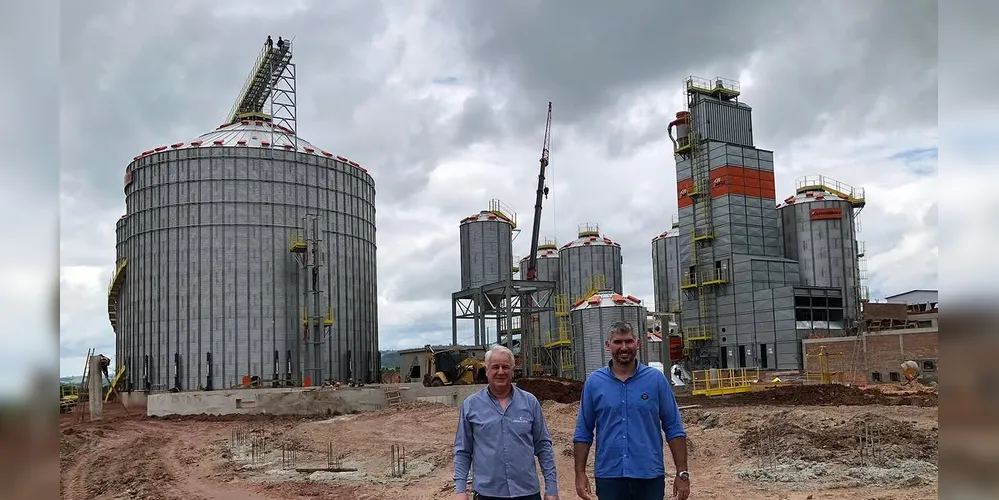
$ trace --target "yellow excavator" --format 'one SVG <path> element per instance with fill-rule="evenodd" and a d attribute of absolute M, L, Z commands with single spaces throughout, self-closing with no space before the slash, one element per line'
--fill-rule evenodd
<path fill-rule="evenodd" d="M 426 373 L 423 380 L 423 385 L 429 387 L 436 387 L 452 385 L 465 385 L 486 383 L 485 363 L 476 357 L 469 351 L 464 349 L 452 348 L 436 351 L 429 345 L 425 345 Z"/>

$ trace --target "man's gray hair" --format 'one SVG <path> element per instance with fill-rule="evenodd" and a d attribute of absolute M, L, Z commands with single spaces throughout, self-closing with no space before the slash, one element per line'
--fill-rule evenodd
<path fill-rule="evenodd" d="M 607 336 L 608 340 L 616 334 L 631 334 L 632 336 L 637 338 L 634 333 L 633 327 L 629 322 L 623 321 L 615 321 L 610 324 L 609 330 Z"/>
<path fill-rule="evenodd" d="M 489 349 L 485 354 L 484 359 L 485 364 L 488 366 L 491 358 L 496 354 L 500 354 L 508 357 L 512 365 L 515 361 L 514 356 L 511 350 L 505 346 L 501 344 L 496 344 Z"/>

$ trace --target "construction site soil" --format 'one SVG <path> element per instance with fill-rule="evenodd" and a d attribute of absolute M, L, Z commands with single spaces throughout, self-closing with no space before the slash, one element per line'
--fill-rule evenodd
<path fill-rule="evenodd" d="M 806 405 L 810 406 L 829 405 L 852 406 L 877 405 L 890 406 L 913 406 L 932 407 L 937 406 L 937 393 L 930 391 L 887 392 L 877 389 L 865 389 L 837 384 L 814 385 L 789 385 L 766 388 L 743 393 L 721 396 L 696 396 L 680 393 L 675 397 L 681 405 L 696 405 L 713 407 L 759 405 L 792 406 Z M 570 379 L 547 377 L 536 377 L 519 379 L 516 386 L 533 394 L 541 401 L 554 401 L 563 403 L 579 402 L 583 383 Z"/>
<path fill-rule="evenodd" d="M 438 403 L 410 403 L 383 410 L 321 418 L 254 416 L 151 418 L 108 405 L 100 422 L 80 422 L 77 415 L 63 415 L 60 420 L 61 499 L 233 499 L 317 499 L 370 500 L 386 498 L 425 500 L 453 498 L 452 447 L 456 422 L 456 408 Z M 929 403 L 928 390 L 882 390 L 884 398 L 864 396 L 858 401 L 831 402 L 857 393 L 806 386 L 769 389 L 745 403 L 749 394 L 701 405 L 701 399 L 678 395 L 688 436 L 689 468 L 695 475 L 693 494 L 702 499 L 897 499 L 937 498 L 936 478 L 938 410 L 902 401 Z M 574 499 L 572 438 L 578 403 L 557 400 L 577 399 L 581 383 L 549 379 L 526 379 L 520 386 L 539 396 L 556 455 L 560 498 Z M 865 404 L 868 400 L 885 402 L 881 406 Z"/>

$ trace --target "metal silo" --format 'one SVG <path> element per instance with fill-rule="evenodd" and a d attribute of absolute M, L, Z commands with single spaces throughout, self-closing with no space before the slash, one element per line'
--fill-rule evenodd
<path fill-rule="evenodd" d="M 679 253 L 679 227 L 675 227 L 652 239 L 652 256 L 654 281 L 655 311 L 661 313 L 678 313 L 682 299 L 680 292 Z"/>
<path fill-rule="evenodd" d="M 583 298 L 593 289 L 622 293 L 622 259 L 620 245 L 605 236 L 600 235 L 598 225 L 581 225 L 576 239 L 566 244 L 559 251 L 560 262 L 559 285 L 559 293 L 566 295 L 571 303 Z M 600 283 L 593 283 L 594 276 Z"/>
<path fill-rule="evenodd" d="M 547 241 L 538 246 L 536 265 L 536 279 L 540 281 L 551 281 L 558 282 L 559 272 L 559 253 L 555 242 Z M 555 321 L 555 312 L 551 311 L 532 314 L 532 331 L 536 336 L 530 344 L 534 346 L 541 346 L 551 341 L 552 337 L 557 335 L 557 325 Z M 520 262 L 521 274 L 526 274 L 529 257 L 524 257 Z M 545 299 L 539 294 L 533 294 L 534 304 L 542 303 Z"/>
<path fill-rule="evenodd" d="M 484 210 L 479 213 L 462 219 L 459 227 L 460 241 L 461 285 L 463 290 L 508 280 L 512 277 L 513 262 L 512 253 L 512 232 L 515 224 L 512 219 L 499 210 Z"/>
<path fill-rule="evenodd" d="M 603 291 L 586 298 L 570 312 L 576 379 L 583 380 L 593 371 L 607 365 L 611 357 L 604 345 L 611 324 L 615 321 L 626 321 L 630 323 L 640 343 L 638 358 L 645 364 L 648 357 L 649 342 L 645 339 L 647 311 L 640 300 L 630 295 L 626 296 L 610 291 Z"/>
<path fill-rule="evenodd" d="M 118 298 L 116 329 L 124 336 L 129 379 L 137 389 L 220 389 L 239 384 L 244 378 L 256 376 L 269 385 L 298 384 L 306 374 L 317 385 L 318 377 L 374 381 L 380 370 L 378 362 L 374 180 L 368 172 L 355 163 L 322 150 L 284 130 L 271 134 L 276 125 L 267 120 L 244 120 L 233 122 L 190 142 L 180 142 L 142 153 L 129 165 L 130 179 L 125 189 L 128 214 L 124 278 Z M 324 292 L 319 312 L 325 317 L 323 337 L 307 339 L 303 321 L 309 296 L 303 293 L 305 281 Z M 320 265 L 304 268 L 293 248 L 294 237 L 310 230 L 303 219 L 308 215 L 319 230 L 312 238 Z M 320 360 L 308 375 L 302 352 L 310 342 Z"/>
<path fill-rule="evenodd" d="M 856 237 L 855 216 L 865 204 L 863 191 L 822 176 L 799 178 L 797 193 L 787 199 L 778 207 L 781 223 L 785 257 L 798 261 L 801 284 L 809 286 L 837 287 L 843 291 L 843 316 L 848 322 L 841 325 L 849 327 L 849 320 L 858 320 L 861 295 L 861 279 L 860 260 L 863 255 Z M 823 305 L 812 304 L 813 309 L 824 309 Z M 835 304 L 826 304 L 830 308 L 837 308 Z M 836 317 L 827 319 L 836 323 Z"/>

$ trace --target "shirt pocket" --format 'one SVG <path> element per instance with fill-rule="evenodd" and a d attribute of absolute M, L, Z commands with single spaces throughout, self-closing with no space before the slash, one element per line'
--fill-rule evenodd
<path fill-rule="evenodd" d="M 530 441 L 534 423 L 534 416 L 533 412 L 523 410 L 525 411 L 520 411 L 508 417 L 508 423 L 512 431 L 513 431 L 519 436 L 523 436 Z"/>

